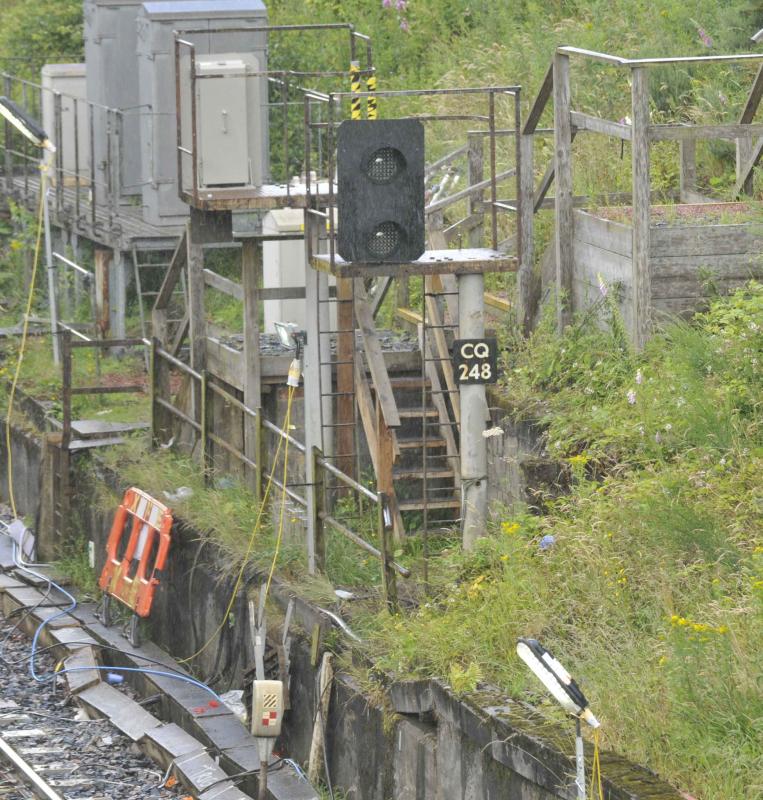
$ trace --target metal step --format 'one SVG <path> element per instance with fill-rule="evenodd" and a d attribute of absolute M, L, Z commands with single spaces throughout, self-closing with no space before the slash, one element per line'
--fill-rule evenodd
<path fill-rule="evenodd" d="M 400 512 L 417 511 L 426 509 L 430 510 L 445 509 L 461 509 L 461 501 L 458 499 L 436 500 L 426 501 L 422 498 L 417 499 L 399 501 L 398 505 Z"/>
<path fill-rule="evenodd" d="M 422 467 L 398 467 L 393 470 L 393 479 L 423 479 L 425 472 L 427 479 L 437 480 L 451 478 L 455 478 L 455 471 L 450 468 L 429 468 L 425 471 Z"/>
<path fill-rule="evenodd" d="M 425 386 L 428 388 L 431 387 L 431 383 L 430 379 L 419 376 L 390 376 L 390 383 L 394 388 L 409 389 L 421 388 Z"/>
<path fill-rule="evenodd" d="M 420 407 L 406 408 L 398 408 L 398 413 L 400 418 L 420 418 L 425 416 L 431 418 L 436 418 L 438 415 L 438 411 L 434 408 L 428 408 L 424 409 Z"/>
<path fill-rule="evenodd" d="M 413 438 L 397 438 L 397 444 L 400 449 L 420 449 L 424 447 L 424 440 L 420 437 Z M 427 437 L 426 444 L 427 448 L 436 448 L 445 447 L 445 439 L 438 437 Z"/>

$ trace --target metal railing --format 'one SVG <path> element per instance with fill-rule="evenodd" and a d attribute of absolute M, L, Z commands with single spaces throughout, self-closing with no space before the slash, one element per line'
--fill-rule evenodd
<path fill-rule="evenodd" d="M 305 459 L 311 459 L 316 482 L 316 491 L 304 496 L 295 491 L 296 485 L 287 479 L 285 484 L 274 474 L 271 480 L 274 486 L 286 493 L 288 498 L 312 517 L 315 533 L 316 566 L 323 573 L 331 566 L 327 562 L 326 526 L 379 561 L 384 602 L 392 614 L 398 610 L 397 576 L 410 577 L 411 571 L 394 560 L 392 544 L 392 521 L 387 494 L 369 489 L 337 468 L 316 447 L 309 453 L 305 445 L 264 417 L 261 409 L 251 409 L 235 396 L 214 382 L 206 371 L 196 371 L 162 348 L 158 339 L 154 338 L 150 343 L 151 359 L 151 437 L 154 446 L 165 445 L 165 440 L 172 438 L 173 418 L 191 429 L 200 447 L 205 483 L 212 485 L 216 469 L 211 451 L 213 447 L 218 447 L 253 473 L 254 492 L 258 501 L 262 500 L 262 487 L 267 479 L 265 438 L 266 432 L 286 442 Z M 214 430 L 210 399 L 215 395 L 246 417 L 254 428 L 255 445 L 248 452 L 227 440 Z M 356 515 L 348 520 L 348 515 L 337 512 L 336 504 L 329 502 L 327 481 L 329 477 L 357 495 Z M 191 383 L 194 409 L 190 413 L 171 400 L 169 374 L 170 369 L 178 371 Z M 376 544 L 353 528 L 353 521 L 371 519 Z"/>
<path fill-rule="evenodd" d="M 4 72 L 0 76 L 3 93 L 16 102 L 31 116 L 50 128 L 47 132 L 56 149 L 51 167 L 50 188 L 53 198 L 52 209 L 58 219 L 71 219 L 75 222 L 88 221 L 93 228 L 99 224 L 97 210 L 104 214 L 110 228 L 117 217 L 122 184 L 121 168 L 123 115 L 121 111 L 101 105 L 73 95 L 62 93 Z M 39 190 L 40 153 L 6 120 L 0 145 L 3 154 L 0 160 L 5 194 L 29 201 Z"/>
<path fill-rule="evenodd" d="M 348 36 L 347 64 L 355 63 L 359 44 L 364 51 L 365 67 L 357 73 L 366 77 L 374 75 L 370 37 L 360 33 L 347 23 L 312 24 L 248 27 L 228 27 L 208 29 L 187 29 L 175 32 L 175 78 L 178 193 L 181 200 L 191 200 L 194 206 L 199 206 L 201 198 L 199 178 L 200 166 L 198 135 L 197 81 L 220 79 L 219 75 L 196 75 L 197 49 L 192 37 L 196 34 L 210 35 L 247 32 L 267 35 L 288 32 L 307 33 L 346 32 Z M 283 159 L 282 172 L 273 182 L 283 188 L 285 206 L 289 205 L 293 194 L 305 195 L 304 188 L 296 191 L 291 184 L 290 154 L 293 148 L 302 153 L 303 126 L 294 124 L 289 118 L 290 109 L 302 109 L 304 98 L 308 98 L 312 91 L 301 86 L 305 79 L 349 79 L 349 70 L 326 69 L 309 71 L 279 70 L 247 71 L 246 80 L 261 80 L 275 90 L 276 99 L 266 103 L 268 110 L 277 109 L 279 114 L 280 144 Z M 203 194 L 204 200 L 214 194 L 214 189 L 205 188 Z"/>

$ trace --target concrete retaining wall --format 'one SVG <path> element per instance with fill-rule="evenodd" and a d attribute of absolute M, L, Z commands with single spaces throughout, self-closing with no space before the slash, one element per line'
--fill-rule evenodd
<path fill-rule="evenodd" d="M 332 783 L 350 800 L 491 800 L 571 800 L 575 797 L 570 732 L 548 723 L 540 715 L 486 687 L 481 693 L 464 700 L 455 697 L 446 686 L 433 680 L 378 686 L 372 699 L 349 674 L 338 672 L 333 685 L 327 729 L 327 755 Z M 192 653 L 213 633 L 222 617 L 232 588 L 231 566 L 222 552 L 191 527 L 176 525 L 169 562 L 156 598 L 150 622 L 150 637 L 179 659 Z M 317 627 L 325 633 L 330 625 L 325 615 L 297 596 L 294 619 L 289 710 L 282 743 L 290 756 L 304 763 L 308 758 L 316 705 L 316 671 L 311 659 L 311 640 Z M 242 671 L 250 663 L 252 650 L 244 604 L 247 588 L 258 586 L 264 576 L 249 572 L 229 626 L 195 662 L 197 675 L 215 678 L 215 687 L 221 691 L 240 684 Z M 78 491 L 73 499 L 74 531 L 94 541 L 99 572 L 115 504 L 102 500 L 105 488 L 122 492 L 117 475 L 95 468 L 80 473 Z M 606 785 L 607 800 L 679 800 L 679 795 L 646 771 L 610 754 L 603 754 L 603 774 L 617 777 Z M 17 433 L 14 472 L 26 513 L 37 505 L 41 448 L 34 438 Z M 294 590 L 275 581 L 272 588 L 269 633 L 279 640 L 279 618 Z M 499 459 L 533 440 L 532 432 L 519 426 L 506 438 Z"/>

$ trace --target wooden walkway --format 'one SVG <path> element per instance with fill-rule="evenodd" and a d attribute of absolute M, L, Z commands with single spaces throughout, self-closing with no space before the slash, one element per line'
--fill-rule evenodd
<path fill-rule="evenodd" d="M 114 250 L 129 251 L 134 247 L 138 250 L 173 250 L 182 232 L 181 226 L 158 227 L 143 221 L 141 205 L 122 201 L 116 209 L 109 205 L 103 205 L 96 202 L 94 209 L 91 202 L 89 187 L 59 186 L 52 185 L 49 189 L 51 224 L 70 231 Z M 12 180 L 10 191 L 5 180 L 0 181 L 0 189 L 4 197 L 11 195 L 12 199 L 31 209 L 37 208 L 40 180 L 38 175 L 17 175 Z"/>

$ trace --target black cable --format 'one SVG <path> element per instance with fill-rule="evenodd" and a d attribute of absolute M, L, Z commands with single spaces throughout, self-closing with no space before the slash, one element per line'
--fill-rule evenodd
<path fill-rule="evenodd" d="M 229 775 L 224 778 L 219 779 L 211 784 L 207 785 L 204 789 L 205 794 L 207 792 L 212 788 L 227 781 L 242 779 L 249 776 L 259 774 L 260 768 L 255 769 Z M 284 763 L 286 759 L 280 757 L 275 760 L 272 765 L 268 764 L 268 773 L 280 770 L 284 768 Z M 275 766 L 275 770 L 271 768 Z"/>
<path fill-rule="evenodd" d="M 75 644 L 90 645 L 97 648 L 116 652 L 121 654 L 142 660 L 150 664 L 160 666 L 166 670 L 182 675 L 186 675 L 186 673 L 178 669 L 165 664 L 162 662 L 143 655 L 105 644 L 95 644 L 91 641 L 81 640 L 66 641 L 67 645 Z M 6 667 L 10 667 L 22 663 L 28 662 L 29 658 L 28 655 L 14 661 L 7 661 L 0 658 L 0 664 Z M 44 652 L 62 646 L 58 643 L 41 648 L 37 648 L 36 654 L 40 654 Z"/>
<path fill-rule="evenodd" d="M 11 629 L 6 634 L 0 643 L 0 657 L 10 637 L 23 623 L 28 617 L 41 607 L 50 596 L 53 590 L 53 583 L 51 579 L 48 579 L 48 586 L 45 593 L 41 598 L 39 602 L 33 606 L 27 607 L 26 611 Z"/>

